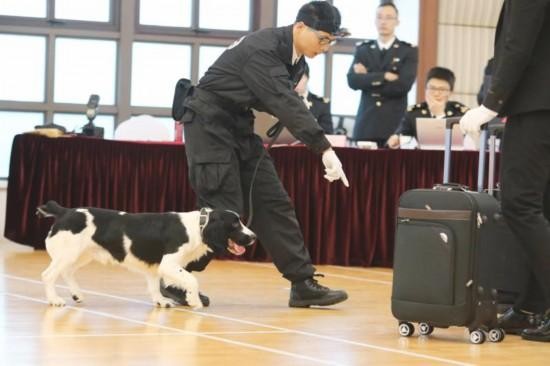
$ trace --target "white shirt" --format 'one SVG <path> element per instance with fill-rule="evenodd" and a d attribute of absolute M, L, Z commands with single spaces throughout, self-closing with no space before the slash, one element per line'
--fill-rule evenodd
<path fill-rule="evenodd" d="M 297 51 L 294 45 L 293 46 L 293 50 L 292 61 L 292 65 L 295 65 L 298 61 L 300 59 L 301 55 L 298 55 Z"/>
<path fill-rule="evenodd" d="M 389 49 L 396 39 L 395 35 L 394 37 L 387 42 L 386 43 L 382 43 L 378 38 L 377 42 L 378 46 L 380 50 L 385 50 Z"/>

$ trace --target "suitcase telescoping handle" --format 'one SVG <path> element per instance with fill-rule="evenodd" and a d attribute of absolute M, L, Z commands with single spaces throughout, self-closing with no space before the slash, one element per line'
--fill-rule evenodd
<path fill-rule="evenodd" d="M 478 166 L 477 192 L 483 191 L 483 182 L 485 167 L 485 161 L 486 157 L 485 153 L 487 148 L 487 137 L 490 136 L 489 141 L 489 165 L 488 188 L 489 194 L 493 194 L 495 177 L 494 179 L 495 162 L 496 140 L 496 133 L 503 129 L 504 124 L 499 118 L 496 118 L 481 126 L 480 143 Z M 449 184 L 450 177 L 451 159 L 452 135 L 453 126 L 459 123 L 461 117 L 454 117 L 446 119 L 445 140 L 444 169 L 443 184 Z"/>
<path fill-rule="evenodd" d="M 446 119 L 445 134 L 444 159 L 444 165 L 443 184 L 449 184 L 450 182 L 451 155 L 452 139 L 452 130 L 454 125 L 459 123 L 461 117 L 454 117 Z"/>

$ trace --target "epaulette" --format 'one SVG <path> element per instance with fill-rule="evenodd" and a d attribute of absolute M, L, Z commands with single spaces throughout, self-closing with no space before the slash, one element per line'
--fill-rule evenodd
<path fill-rule="evenodd" d="M 356 46 L 360 46 L 364 44 L 365 45 L 371 44 L 377 41 L 372 39 L 371 39 L 368 39 L 364 40 L 356 42 Z"/>
<path fill-rule="evenodd" d="M 328 104 L 330 102 L 330 98 L 324 97 L 323 96 L 322 101 L 326 104 Z"/>
<path fill-rule="evenodd" d="M 408 107 L 407 111 L 410 112 L 422 109 L 423 107 L 422 103 L 417 103 L 419 104 L 415 104 Z"/>
<path fill-rule="evenodd" d="M 452 106 L 456 111 L 460 111 L 461 114 L 467 113 L 465 112 L 469 110 L 469 109 L 467 106 L 459 102 L 452 102 Z"/>

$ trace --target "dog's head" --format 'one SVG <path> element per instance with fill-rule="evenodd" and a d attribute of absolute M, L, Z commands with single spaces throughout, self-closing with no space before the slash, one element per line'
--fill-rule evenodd
<path fill-rule="evenodd" d="M 201 215 L 202 237 L 203 242 L 209 246 L 216 254 L 224 254 L 228 252 L 235 255 L 242 255 L 246 251 L 245 247 L 252 245 L 256 239 L 256 235 L 241 222 L 239 215 L 235 212 L 229 210 L 209 209 L 201 209 Z"/>

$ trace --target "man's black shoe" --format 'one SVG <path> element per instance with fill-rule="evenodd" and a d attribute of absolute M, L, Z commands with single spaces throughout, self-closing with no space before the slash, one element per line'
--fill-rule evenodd
<path fill-rule="evenodd" d="M 175 301 L 180 304 L 184 306 L 189 306 L 189 305 L 186 299 L 186 291 L 173 286 L 165 287 L 163 281 L 160 281 L 160 291 L 162 295 Z M 204 307 L 208 307 L 210 303 L 209 298 L 205 295 L 204 295 L 199 292 L 199 297 L 203 306 Z"/>
<path fill-rule="evenodd" d="M 499 327 L 503 329 L 507 334 L 521 334 L 523 330 L 528 329 L 537 328 L 537 323 L 534 316 L 523 312 L 517 311 L 511 306 L 503 315 L 499 317 L 497 322 Z"/>
<path fill-rule="evenodd" d="M 340 290 L 333 290 L 321 285 L 314 278 L 308 278 L 303 281 L 292 283 L 290 295 L 289 306 L 294 307 L 325 306 L 333 305 L 345 301 L 348 297 L 347 292 Z"/>
<path fill-rule="evenodd" d="M 526 340 L 545 342 L 550 342 L 550 316 L 547 315 L 546 317 L 538 327 L 534 329 L 526 329 L 521 333 L 521 337 Z"/>

